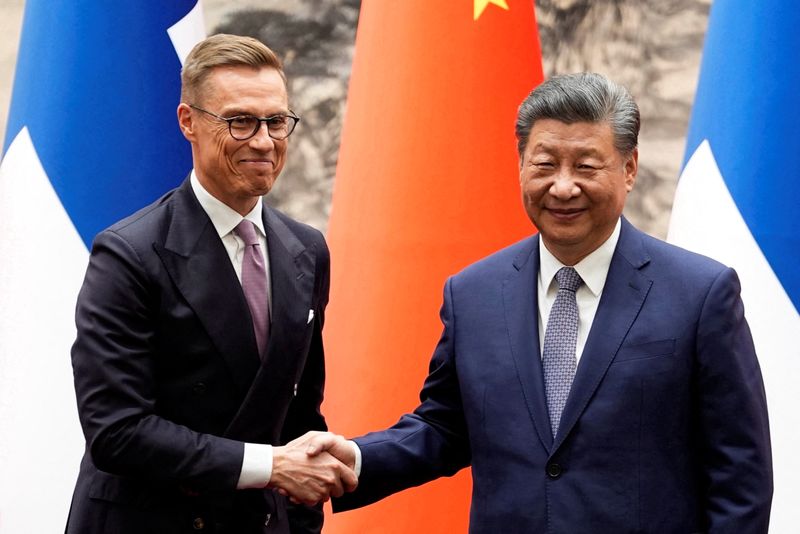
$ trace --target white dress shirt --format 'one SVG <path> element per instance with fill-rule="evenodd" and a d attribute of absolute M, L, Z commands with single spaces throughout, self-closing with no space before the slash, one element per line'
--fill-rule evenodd
<path fill-rule="evenodd" d="M 270 266 L 267 251 L 266 235 L 262 215 L 262 198 L 258 198 L 255 207 L 244 217 L 212 195 L 203 187 L 192 170 L 190 181 L 191 187 L 201 206 L 209 217 L 227 252 L 238 278 L 241 284 L 242 263 L 245 247 L 244 241 L 232 231 L 244 218 L 251 221 L 256 227 L 267 276 L 268 305 L 271 311 L 271 297 Z M 243 463 L 236 489 L 261 488 L 266 486 L 271 478 L 273 457 L 272 445 L 245 443 Z"/>
<path fill-rule="evenodd" d="M 576 292 L 579 320 L 576 347 L 576 359 L 580 359 L 593 323 L 608 273 L 612 257 L 619 239 L 622 222 L 618 221 L 610 237 L 597 249 L 573 266 L 584 282 Z M 557 271 L 565 266 L 554 257 L 540 237 L 539 244 L 540 263 L 538 277 L 538 315 L 540 356 L 543 352 L 544 339 L 550 312 L 558 291 L 558 284 L 555 278 Z"/>

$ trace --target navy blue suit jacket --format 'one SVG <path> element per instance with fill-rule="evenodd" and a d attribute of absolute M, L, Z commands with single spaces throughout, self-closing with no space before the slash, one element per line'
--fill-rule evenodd
<path fill-rule="evenodd" d="M 79 415 L 87 444 L 73 498 L 67 530 L 71 533 L 168 533 L 204 531 L 242 533 L 287 532 L 320 532 L 322 510 L 288 506 L 285 498 L 269 490 L 235 490 L 243 460 L 244 442 L 280 444 L 313 429 L 326 429 L 319 409 L 323 394 L 324 362 L 321 334 L 329 286 L 329 253 L 322 234 L 267 207 L 263 210 L 272 282 L 272 323 L 265 361 L 259 359 L 249 310 L 231 262 L 214 227 L 194 195 L 188 179 L 180 187 L 96 236 L 76 312 L 77 336 L 72 356 Z"/>
<path fill-rule="evenodd" d="M 623 219 L 621 233 L 594 321 L 555 438 L 551 433 L 543 385 L 537 315 L 538 235 L 525 240 L 477 262 L 447 281 L 441 314 L 444 330 L 433 356 L 418 408 L 391 428 L 355 439 L 364 456 L 358 491 L 334 502 L 337 511 L 364 505 L 401 490 L 471 466 L 473 479 L 470 525 L 471 533 L 688 533 L 695 532 L 766 533 L 772 493 L 771 459 L 766 405 L 761 375 L 743 310 L 736 272 L 714 261 L 667 244 L 641 233 Z"/>

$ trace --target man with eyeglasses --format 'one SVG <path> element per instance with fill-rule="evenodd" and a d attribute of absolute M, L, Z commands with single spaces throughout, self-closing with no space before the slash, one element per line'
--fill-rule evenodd
<path fill-rule="evenodd" d="M 87 444 L 71 506 L 67 532 L 81 534 L 203 531 L 221 533 L 320 532 L 322 523 L 321 507 L 311 505 L 356 486 L 355 473 L 330 455 L 310 458 L 296 438 L 308 431 L 327 428 L 320 411 L 324 382 L 324 360 L 321 334 L 329 286 L 329 253 L 322 234 L 263 204 L 285 163 L 288 139 L 299 119 L 289 108 L 285 78 L 280 60 L 269 48 L 251 38 L 217 34 L 195 46 L 183 67 L 181 101 L 177 110 L 179 126 L 191 145 L 194 169 L 180 187 L 96 236 L 76 313 L 77 336 L 72 355 L 79 414 Z"/>

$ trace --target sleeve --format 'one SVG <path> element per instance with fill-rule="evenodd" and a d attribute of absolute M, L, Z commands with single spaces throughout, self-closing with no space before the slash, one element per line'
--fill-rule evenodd
<path fill-rule="evenodd" d="M 267 486 L 271 477 L 272 472 L 273 454 L 272 446 L 267 444 L 245 443 L 244 448 L 242 467 L 237 484 L 237 489 L 261 489 Z"/>
<path fill-rule="evenodd" d="M 702 446 L 701 459 L 706 492 L 705 513 L 709 533 L 735 532 L 743 534 L 767 533 L 773 489 L 769 428 L 764 386 L 750 331 L 745 318 L 738 277 L 732 269 L 726 269 L 714 281 L 704 303 L 698 328 L 697 344 L 698 380 L 695 390 L 698 405 L 696 410 Z"/>
<path fill-rule="evenodd" d="M 471 455 L 457 372 L 455 348 L 455 315 L 453 307 L 452 279 L 448 279 L 444 292 L 444 301 L 439 314 L 444 328 L 429 365 L 429 372 L 420 394 L 420 404 L 413 413 L 404 415 L 395 425 L 384 431 L 371 433 L 354 440 L 361 452 L 362 460 L 359 484 L 356 491 L 333 501 L 334 511 L 342 511 L 365 506 L 402 490 L 419 485 L 443 476 L 451 476 L 471 463 Z"/>
<path fill-rule="evenodd" d="M 243 443 L 195 431 L 159 416 L 156 410 L 157 385 L 153 344 L 155 333 L 155 308 L 159 288 L 148 279 L 141 261 L 134 248 L 117 233 L 106 231 L 96 237 L 83 285 L 79 295 L 76 312 L 77 337 L 72 349 L 72 360 L 79 417 L 87 443 L 87 449 L 96 467 L 111 474 L 153 480 L 170 480 L 197 490 L 233 490 L 236 486 L 243 459 Z"/>

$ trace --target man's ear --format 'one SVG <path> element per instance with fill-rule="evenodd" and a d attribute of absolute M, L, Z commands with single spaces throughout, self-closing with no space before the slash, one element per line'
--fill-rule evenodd
<path fill-rule="evenodd" d="M 638 147 L 632 151 L 631 156 L 628 156 L 624 165 L 625 181 L 626 189 L 628 192 L 632 191 L 635 183 L 638 170 Z"/>
<path fill-rule="evenodd" d="M 188 141 L 193 142 L 195 139 L 195 120 L 196 116 L 193 112 L 192 108 L 187 104 L 182 102 L 179 105 L 177 109 L 177 115 L 179 126 L 184 136 Z"/>

